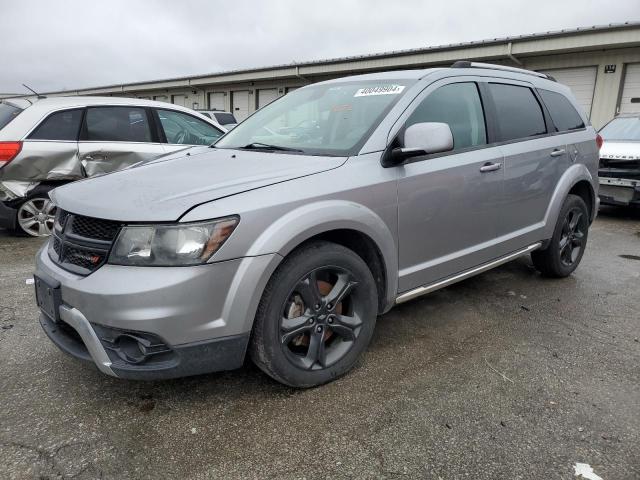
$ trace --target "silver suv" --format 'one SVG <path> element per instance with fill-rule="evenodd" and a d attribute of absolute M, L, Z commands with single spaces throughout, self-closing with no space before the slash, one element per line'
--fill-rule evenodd
<path fill-rule="evenodd" d="M 34 236 L 50 235 L 54 222 L 55 206 L 49 201 L 48 192 L 54 188 L 70 181 L 123 169 L 139 162 L 148 160 L 195 145 L 210 145 L 219 139 L 227 130 L 210 119 L 190 109 L 159 102 L 124 98 L 102 97 L 62 97 L 41 99 L 31 105 L 27 100 L 0 102 L 0 226 Z"/>
<path fill-rule="evenodd" d="M 155 379 L 189 375 L 241 367 L 247 353 L 264 372 L 284 384 L 305 388 L 329 382 L 350 370 L 370 341 L 378 315 L 401 303 L 529 253 L 542 275 L 566 278 L 578 265 L 586 248 L 588 231 L 598 209 L 598 152 L 596 134 L 567 88 L 538 73 L 463 62 L 448 68 L 380 73 L 333 80 L 301 88 L 263 108 L 225 135 L 213 148 L 196 147 L 181 158 L 165 159 L 55 189 L 50 195 L 59 209 L 53 235 L 37 256 L 36 289 L 42 327 L 53 342 L 72 356 L 91 361 L 104 373 L 122 378 Z"/>

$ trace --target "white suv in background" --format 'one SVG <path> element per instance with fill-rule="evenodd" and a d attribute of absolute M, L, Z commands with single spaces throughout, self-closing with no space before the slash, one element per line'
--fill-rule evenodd
<path fill-rule="evenodd" d="M 197 145 L 211 145 L 225 133 L 226 129 L 207 117 L 187 108 L 160 102 L 136 99 L 105 97 L 61 97 L 41 99 L 32 104 L 25 100 L 0 102 L 0 227 L 34 236 L 50 235 L 54 221 L 55 207 L 49 199 L 48 192 L 61 184 L 126 168 L 134 164 Z"/>
<path fill-rule="evenodd" d="M 616 117 L 600 130 L 603 143 L 600 153 L 599 178 L 600 187 L 599 192 L 601 203 L 610 205 L 629 206 L 640 206 L 640 114 L 630 114 Z"/>

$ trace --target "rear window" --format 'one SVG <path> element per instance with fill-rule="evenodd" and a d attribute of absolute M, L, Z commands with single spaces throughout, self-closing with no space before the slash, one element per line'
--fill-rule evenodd
<path fill-rule="evenodd" d="M 145 109 L 138 107 L 121 107 L 92 107 L 87 110 L 86 121 L 86 140 L 93 141 L 111 141 L 134 142 L 151 142 L 151 134 Z"/>
<path fill-rule="evenodd" d="M 82 109 L 75 109 L 56 112 L 50 115 L 43 121 L 36 128 L 29 136 L 28 139 L 41 140 L 77 141 L 82 117 Z"/>
<path fill-rule="evenodd" d="M 0 129 L 4 128 L 7 125 L 23 110 L 19 108 L 5 103 L 0 103 Z"/>
<path fill-rule="evenodd" d="M 557 131 L 559 132 L 584 128 L 585 124 L 576 110 L 567 98 L 563 94 L 542 89 L 538 89 L 539 92 L 550 114 Z"/>
<path fill-rule="evenodd" d="M 542 110 L 531 88 L 514 85 L 491 83 L 489 87 L 496 109 L 499 140 L 506 141 L 520 139 L 546 133 L 546 128 Z"/>
<path fill-rule="evenodd" d="M 232 113 L 214 113 L 215 119 L 219 124 L 224 125 L 233 124 L 238 123 Z"/>

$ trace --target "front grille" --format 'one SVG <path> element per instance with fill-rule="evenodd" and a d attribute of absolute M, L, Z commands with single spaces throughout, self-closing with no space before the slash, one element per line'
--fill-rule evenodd
<path fill-rule="evenodd" d="M 68 244 L 64 250 L 64 259 L 69 263 L 91 271 L 104 262 L 107 252 L 90 249 L 77 248 Z"/>
<path fill-rule="evenodd" d="M 70 224 L 70 232 L 76 235 L 83 237 L 105 241 L 113 241 L 115 238 L 120 228 L 120 224 L 117 222 L 82 216 L 78 216 L 74 215 L 71 223 Z"/>
<path fill-rule="evenodd" d="M 53 248 L 57 256 L 60 257 L 62 252 L 62 243 L 59 238 L 55 237 L 53 239 Z"/>
<path fill-rule="evenodd" d="M 106 262 L 112 245 L 121 227 L 120 223 L 114 221 L 99 219 L 77 215 L 58 209 L 56 224 L 50 244 L 49 255 L 54 262 L 67 270 L 82 275 L 87 275 L 98 269 Z"/>
<path fill-rule="evenodd" d="M 58 208 L 56 211 L 56 215 L 54 224 L 54 228 L 59 231 L 63 231 L 62 230 L 69 215 L 69 213 L 63 210 Z"/>

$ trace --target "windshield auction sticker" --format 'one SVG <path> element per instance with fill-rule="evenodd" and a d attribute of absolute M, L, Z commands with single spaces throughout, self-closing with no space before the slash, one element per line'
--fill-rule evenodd
<path fill-rule="evenodd" d="M 374 86 L 370 87 L 362 88 L 356 91 L 354 97 L 370 96 L 379 95 L 395 95 L 400 93 L 404 90 L 405 86 L 399 85 L 383 85 L 381 86 Z"/>

